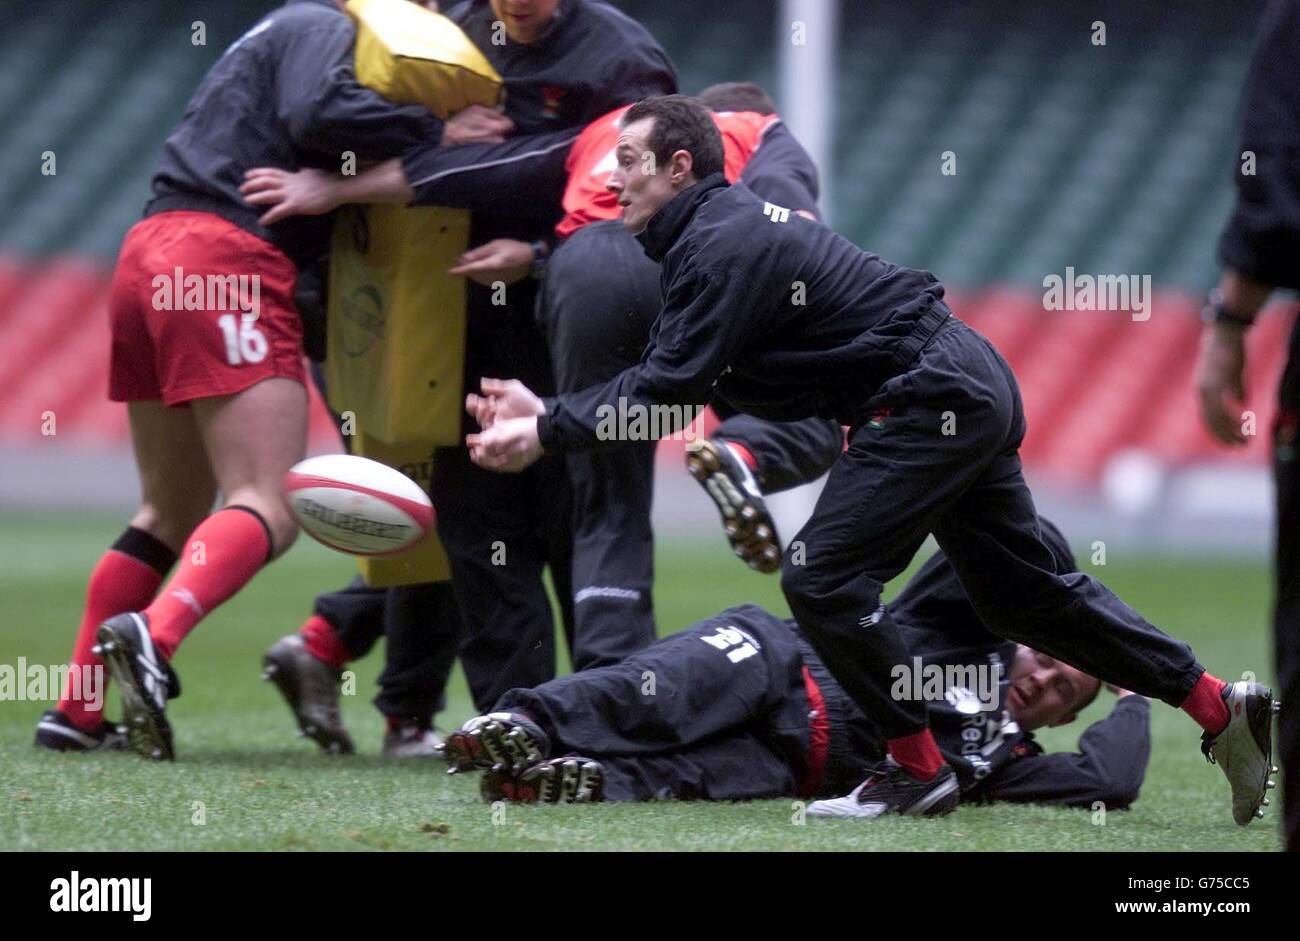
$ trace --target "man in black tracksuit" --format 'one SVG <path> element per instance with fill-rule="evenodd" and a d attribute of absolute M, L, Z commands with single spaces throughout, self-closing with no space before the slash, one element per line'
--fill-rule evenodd
<path fill-rule="evenodd" d="M 574 670 L 613 664 L 654 640 L 657 634 L 652 603 L 654 543 L 651 514 L 657 441 L 650 437 L 613 449 L 565 454 L 574 496 L 573 586 L 575 591 Z M 552 356 L 558 393 L 576 392 L 606 381 L 639 362 L 662 304 L 659 269 L 617 219 L 603 219 L 579 226 L 556 249 L 548 261 L 536 312 Z M 732 481 L 702 481 L 725 515 L 734 548 L 753 567 L 772 572 L 779 563 L 779 545 L 761 496 L 745 492 L 746 481 L 767 494 L 817 479 L 842 452 L 843 434 L 837 422 L 812 418 L 794 422 L 767 422 L 720 407 L 722 423 L 703 447 L 732 466 Z M 762 197 L 790 199 L 791 208 L 817 213 L 817 171 L 808 154 L 774 113 L 774 107 L 757 86 L 731 83 L 707 89 L 713 111 L 770 118 L 740 176 Z M 571 163 L 573 212 L 596 216 L 616 209 L 611 198 L 581 178 L 590 176 L 603 182 L 605 150 L 613 148 L 613 123 L 603 118 L 574 145 L 579 161 Z M 584 192 L 606 197 L 600 205 L 584 205 Z M 752 471 L 740 464 L 752 460 Z M 740 518 L 747 509 L 753 519 Z"/>
<path fill-rule="evenodd" d="M 1017 641 L 1126 689 L 1183 707 L 1204 728 L 1203 749 L 1220 763 L 1232 786 L 1234 820 L 1247 824 L 1264 801 L 1270 754 L 1271 692 L 1251 683 L 1226 684 L 1206 672 L 1186 645 L 1162 634 L 1095 580 L 1080 573 L 1061 573 L 1043 540 L 1017 452 L 1026 427 L 1013 372 L 989 343 L 950 314 L 939 282 L 927 272 L 898 267 L 724 179 L 721 173 L 721 141 L 700 103 L 676 96 L 641 102 L 627 113 L 611 186 L 619 195 L 624 222 L 663 269 L 664 305 L 644 360 L 605 386 L 542 401 L 518 383 L 489 383 L 466 403 L 484 431 L 467 439 L 476 462 L 504 472 L 524 468 L 543 454 L 600 446 L 598 408 L 619 400 L 651 411 L 716 399 L 762 418 L 788 420 L 818 415 L 850 425 L 849 448 L 833 468 L 812 517 L 789 546 L 783 564 L 783 589 L 801 629 L 842 687 L 878 726 L 894 763 L 855 793 L 861 816 L 941 813 L 953 807 L 959 786 L 934 741 L 923 704 L 890 695 L 890 670 L 909 655 L 879 594 L 884 583 L 902 570 L 932 531 L 981 618 L 997 635 Z M 643 153 L 654 154 L 656 173 L 641 172 Z"/>
<path fill-rule="evenodd" d="M 560 678 L 530 690 L 511 690 L 497 702 L 492 715 L 471 720 L 448 741 L 454 756 L 472 766 L 464 736 L 478 732 L 486 765 L 498 757 L 511 761 L 509 738 L 490 741 L 494 720 L 500 729 L 531 722 L 544 742 L 525 769 L 487 775 L 482 786 L 487 799 L 559 800 L 567 796 L 564 786 L 546 787 L 547 767 L 579 776 L 585 768 L 590 793 L 594 761 L 599 767 L 599 793 L 609 800 L 690 799 L 728 800 L 839 795 L 859 782 L 886 753 L 878 730 L 831 677 L 793 621 L 777 617 L 753 604 L 730 608 L 662 641 L 616 665 Z M 1097 800 L 1114 810 L 1136 801 L 1149 756 L 1149 707 L 1144 697 L 1122 693 L 1109 715 L 1084 731 L 1076 753 L 1045 754 L 1030 734 L 1035 727 L 1065 724 L 1098 693 L 1099 681 L 991 634 L 981 623 L 942 552 L 933 555 L 889 606 L 909 653 L 928 670 L 960 681 L 937 683 L 927 696 L 931 724 L 945 760 L 955 769 L 965 801 L 1007 800 L 1089 807 Z M 1043 534 L 1062 570 L 1075 568 L 1066 542 L 1045 520 Z M 808 808 L 811 815 L 832 815 L 837 801 L 821 801 Z M 978 674 L 989 684 L 983 690 L 959 683 Z"/>
<path fill-rule="evenodd" d="M 1244 334 L 1276 288 L 1300 289 L 1300 77 L 1295 65 L 1300 52 L 1300 0 L 1274 0 L 1266 7 L 1243 98 L 1236 205 L 1218 248 L 1225 270 L 1208 306 L 1196 386 L 1207 426 L 1223 443 L 1240 447 L 1248 441 L 1243 432 L 1245 349 Z M 1287 361 L 1279 391 L 1279 406 L 1273 434 L 1277 510 L 1276 519 L 1275 660 L 1283 704 L 1300 697 L 1300 464 L 1297 460 L 1297 435 L 1300 430 L 1300 323 L 1292 327 Z M 1279 724 L 1287 849 L 1300 852 L 1300 712 L 1284 708 Z"/>

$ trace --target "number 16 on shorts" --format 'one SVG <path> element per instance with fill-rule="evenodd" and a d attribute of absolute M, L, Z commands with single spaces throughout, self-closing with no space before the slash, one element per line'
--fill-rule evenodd
<path fill-rule="evenodd" d="M 253 314 L 229 314 L 219 316 L 217 322 L 223 336 L 228 364 L 236 366 L 259 363 L 266 357 L 269 347 L 266 337 L 257 324 L 257 316 Z"/>

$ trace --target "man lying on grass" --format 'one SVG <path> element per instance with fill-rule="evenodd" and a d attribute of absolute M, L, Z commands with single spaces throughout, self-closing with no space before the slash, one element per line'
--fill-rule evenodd
<path fill-rule="evenodd" d="M 795 625 L 752 604 L 726 610 L 617 663 L 504 694 L 489 714 L 470 719 L 445 745 L 454 771 L 486 770 L 481 787 L 484 799 L 556 803 L 677 798 L 725 800 L 842 795 L 886 762 L 884 742 L 874 725 L 831 677 Z M 1121 690 L 1111 714 L 1083 732 L 1077 753 L 1046 754 L 1029 733 L 1036 728 L 1067 724 L 1098 695 L 1099 680 L 1039 652 L 992 635 L 980 621 L 942 552 L 926 562 L 889 608 L 914 658 L 896 667 L 894 695 L 926 700 L 938 745 L 960 780 L 963 801 L 1004 800 L 1086 806 L 1100 800 L 1110 808 L 1126 806 L 1137 798 L 1149 756 L 1147 699 Z M 1073 571 L 1076 563 L 1059 531 L 1044 519 L 1042 529 L 1061 571 Z M 852 795 L 812 803 L 809 814 L 836 817 Z"/>

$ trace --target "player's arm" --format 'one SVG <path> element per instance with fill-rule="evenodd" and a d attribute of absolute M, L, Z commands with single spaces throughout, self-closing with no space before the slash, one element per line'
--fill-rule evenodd
<path fill-rule="evenodd" d="M 406 180 L 399 160 L 391 159 L 358 174 L 347 176 L 317 169 L 307 168 L 294 172 L 272 167 L 258 167 L 247 171 L 239 192 L 250 205 L 271 207 L 258 220 L 265 227 L 292 216 L 326 214 L 345 204 L 408 203 L 413 192 Z"/>
<path fill-rule="evenodd" d="M 282 26 L 284 33 L 275 47 L 275 96 L 276 111 L 297 147 L 337 161 L 348 151 L 362 161 L 375 161 L 395 157 L 423 143 L 442 140 L 444 123 L 425 107 L 395 104 L 358 82 L 351 63 L 355 32 L 348 17 L 331 15 L 327 21 L 297 28 Z"/>
<path fill-rule="evenodd" d="M 663 437 L 687 425 L 711 398 L 714 383 L 741 348 L 744 338 L 757 330 L 771 304 L 756 287 L 760 279 L 717 271 L 702 271 L 674 279 L 657 322 L 655 339 L 646 359 L 603 385 L 542 400 L 516 381 L 497 385 L 495 380 L 484 380 L 483 396 L 469 395 L 466 408 L 485 431 L 467 437 L 472 458 L 484 468 L 512 472 L 526 468 L 544 452 L 588 450 L 619 445 L 619 415 L 654 415 L 657 421 L 644 423 Z M 652 411 L 661 406 L 680 406 Z"/>
<path fill-rule="evenodd" d="M 557 217 L 566 179 L 565 160 L 578 128 L 514 138 L 495 143 L 473 143 L 456 146 L 428 145 L 412 149 L 400 159 L 390 159 L 358 174 L 347 176 L 308 169 L 295 172 L 263 167 L 248 171 L 241 191 L 249 203 L 274 207 L 261 221 L 265 226 L 292 215 L 322 215 L 344 204 L 389 203 L 444 206 L 482 212 L 496 212 L 549 224 Z M 447 123 L 448 130 L 467 112 L 460 112 Z"/>
<path fill-rule="evenodd" d="M 402 170 L 412 189 L 411 203 L 415 205 L 434 205 L 508 214 L 515 218 L 539 215 L 550 221 L 557 217 L 567 179 L 565 165 L 572 143 L 583 128 L 578 127 L 511 138 L 497 143 L 477 143 L 454 147 L 420 147 L 406 153 L 401 160 Z"/>
<path fill-rule="evenodd" d="M 614 110 L 650 97 L 675 94 L 678 90 L 675 68 L 665 52 L 646 33 L 628 43 L 615 43 L 608 48 L 609 60 L 600 80 L 594 83 L 595 96 L 584 119 L 589 121 Z"/>
<path fill-rule="evenodd" d="M 1111 809 L 1127 806 L 1136 800 L 1145 775 L 1150 753 L 1149 704 L 1144 697 L 1128 692 L 1118 700 L 1107 717 L 1089 726 L 1079 740 L 1077 753 L 1052 753 L 1026 756 L 1013 761 L 992 777 L 983 788 L 984 796 L 994 800 L 1088 807 L 1099 800 Z"/>
<path fill-rule="evenodd" d="M 1217 290 L 1206 310 L 1211 322 L 1204 328 L 1195 382 L 1203 423 L 1224 444 L 1243 446 L 1249 441 L 1242 429 L 1242 414 L 1248 393 L 1244 380 L 1246 366 L 1245 333 L 1267 301 L 1274 287 L 1300 288 L 1295 259 L 1300 249 L 1300 162 L 1294 140 L 1296 131 L 1295 102 L 1300 99 L 1300 73 L 1293 66 L 1300 49 L 1300 5 L 1288 2 L 1274 2 L 1265 7 L 1244 94 L 1239 149 L 1243 163 L 1236 176 L 1237 198 L 1234 210 L 1219 242 L 1219 255 L 1225 267 Z"/>
<path fill-rule="evenodd" d="M 814 161 L 782 121 L 768 128 L 760 143 L 742 172 L 740 180 L 760 198 L 803 214 L 816 220 L 820 217 L 817 206 L 819 191 L 819 175 Z"/>
<path fill-rule="evenodd" d="M 591 450 L 606 443 L 605 423 L 609 408 L 672 406 L 695 407 L 688 415 L 688 409 L 666 410 L 657 430 L 664 435 L 677 431 L 711 400 L 714 383 L 739 350 L 741 342 L 763 305 L 743 278 L 709 270 L 671 285 L 658 320 L 655 340 L 646 358 L 604 385 L 543 400 L 548 410 L 538 426 L 541 443 L 548 451 Z"/>

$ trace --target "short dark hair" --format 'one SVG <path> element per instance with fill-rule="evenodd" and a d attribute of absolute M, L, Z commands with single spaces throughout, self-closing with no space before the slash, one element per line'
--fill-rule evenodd
<path fill-rule="evenodd" d="M 765 115 L 775 114 L 777 110 L 775 104 L 762 88 L 751 82 L 726 82 L 712 85 L 699 93 L 698 98 L 707 107 L 716 112 L 749 112 Z"/>
<path fill-rule="evenodd" d="M 698 180 L 723 171 L 725 162 L 722 138 L 709 110 L 697 98 L 681 95 L 649 97 L 633 105 L 625 114 L 621 122 L 624 127 L 646 118 L 653 118 L 654 122 L 648 138 L 648 144 L 658 166 L 667 165 L 673 153 L 682 150 L 689 152 L 693 159 L 693 174 Z"/>

